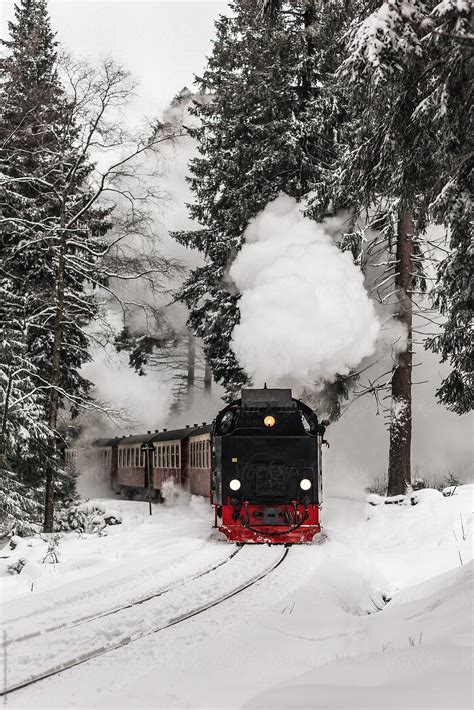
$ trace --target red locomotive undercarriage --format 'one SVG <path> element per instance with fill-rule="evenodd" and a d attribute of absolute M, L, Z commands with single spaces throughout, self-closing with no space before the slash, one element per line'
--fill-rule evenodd
<path fill-rule="evenodd" d="M 293 501 L 287 504 L 264 505 L 251 503 L 243 501 L 239 511 L 231 503 L 221 506 L 215 506 L 215 525 L 230 541 L 246 543 L 260 543 L 281 544 L 310 543 L 321 530 L 319 520 L 320 506 L 316 504 L 306 506 Z M 217 517 L 221 518 L 220 525 Z"/>

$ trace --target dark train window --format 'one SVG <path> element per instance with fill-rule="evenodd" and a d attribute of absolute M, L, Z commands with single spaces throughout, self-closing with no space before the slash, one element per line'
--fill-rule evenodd
<path fill-rule="evenodd" d="M 171 445 L 171 468 L 175 468 L 175 449 L 174 445 Z"/>

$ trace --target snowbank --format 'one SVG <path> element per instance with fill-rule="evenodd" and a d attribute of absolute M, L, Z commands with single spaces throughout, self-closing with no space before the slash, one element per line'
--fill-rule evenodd
<path fill-rule="evenodd" d="M 194 545 L 197 537 L 199 541 L 209 535 L 211 523 L 210 507 L 207 501 L 193 497 L 186 502 L 180 499 L 175 503 L 181 507 L 178 516 L 172 502 L 168 501 L 167 505 L 152 505 L 153 515 L 149 515 L 148 503 L 122 500 L 83 502 L 79 507 L 83 514 L 91 513 L 93 519 L 96 511 L 100 511 L 100 519 L 107 518 L 114 521 L 122 521 L 122 525 L 112 525 L 100 530 L 100 535 L 92 533 L 73 532 L 14 539 L 14 550 L 7 542 L 0 552 L 0 596 L 5 600 L 24 595 L 41 595 L 59 587 L 75 584 L 82 579 L 85 587 L 95 585 L 94 576 L 121 574 L 128 569 L 146 569 L 146 564 L 152 564 L 156 551 L 172 542 L 183 542 L 185 547 Z M 20 573 L 13 576 L 7 572 L 7 567 L 20 559 L 25 563 Z M 49 558 L 44 562 L 50 543 L 53 538 L 57 539 L 56 551 L 58 559 Z"/>
<path fill-rule="evenodd" d="M 470 631 L 472 627 L 472 486 L 459 486 L 449 498 L 434 490 L 416 491 L 417 505 L 368 505 L 362 499 L 328 498 L 323 513 L 327 535 L 325 544 L 292 547 L 284 564 L 255 586 L 201 615 L 82 666 L 9 697 L 10 707 L 149 707 L 165 709 L 309 708 L 321 710 L 367 708 L 373 710 L 423 708 L 432 710 L 471 707 Z M 189 502 L 177 501 L 177 509 L 164 505 L 148 520 L 146 503 L 120 503 L 124 524 L 113 528 L 108 537 L 74 542 L 77 560 L 85 561 L 85 548 L 94 553 L 98 565 L 96 574 L 74 580 L 78 571 L 63 569 L 61 586 L 38 595 L 25 593 L 15 601 L 15 624 L 30 626 L 32 617 L 39 629 L 52 612 L 59 619 L 66 614 L 94 611 L 149 592 L 228 552 L 228 545 L 208 542 L 211 523 L 208 501 L 196 499 Z M 231 564 L 219 569 L 219 582 L 237 585 Z M 276 550 L 261 546 L 252 549 L 254 567 Z M 201 576 L 203 600 L 216 591 L 205 586 L 211 575 Z M 20 581 L 23 573 L 6 581 Z"/>

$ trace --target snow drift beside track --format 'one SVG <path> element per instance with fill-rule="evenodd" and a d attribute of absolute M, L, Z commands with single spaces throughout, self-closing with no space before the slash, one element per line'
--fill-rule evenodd
<path fill-rule="evenodd" d="M 245 234 L 245 244 L 230 269 L 230 276 L 242 295 L 239 304 L 242 319 L 233 332 L 232 347 L 242 365 L 258 387 L 271 376 L 271 385 L 304 386 L 319 381 L 333 379 L 336 374 L 345 374 L 374 352 L 380 326 L 373 306 L 364 288 L 362 272 L 353 264 L 351 254 L 341 252 L 321 226 L 303 215 L 295 199 L 282 194 L 250 222 Z"/>

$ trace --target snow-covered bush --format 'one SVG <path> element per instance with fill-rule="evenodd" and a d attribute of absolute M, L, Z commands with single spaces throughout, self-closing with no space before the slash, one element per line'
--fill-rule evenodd
<path fill-rule="evenodd" d="M 60 557 L 59 548 L 59 544 L 61 540 L 61 535 L 55 534 L 47 539 L 48 546 L 46 554 L 42 561 L 43 563 L 56 564 L 59 562 Z"/>
<path fill-rule="evenodd" d="M 117 512 L 107 508 L 101 503 L 85 501 L 69 507 L 58 510 L 55 517 L 55 530 L 59 532 L 74 531 L 91 534 L 97 533 L 101 534 L 108 525 L 114 525 L 122 523 L 122 516 Z"/>
<path fill-rule="evenodd" d="M 14 575 L 16 574 L 20 574 L 27 561 L 23 558 L 18 558 L 18 559 L 8 565 L 7 564 L 6 571 L 10 574 Z"/>

